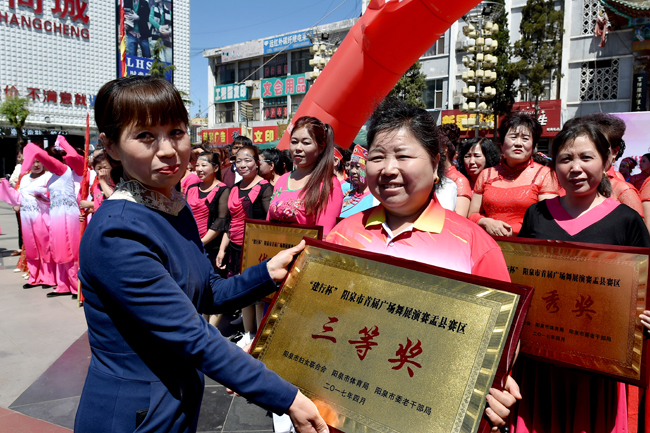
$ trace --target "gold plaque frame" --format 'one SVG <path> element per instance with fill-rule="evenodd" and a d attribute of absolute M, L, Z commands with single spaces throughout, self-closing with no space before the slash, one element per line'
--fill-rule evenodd
<path fill-rule="evenodd" d="M 503 251 L 513 282 L 530 285 L 536 288 L 521 336 L 521 349 L 522 353 L 564 366 L 579 368 L 639 386 L 646 387 L 644 328 L 638 317 L 646 308 L 650 249 L 530 239 L 497 238 L 497 242 Z M 588 300 L 588 305 L 580 301 Z"/>
<path fill-rule="evenodd" d="M 263 220 L 245 219 L 245 226 L 244 239 L 242 247 L 241 272 L 248 268 L 257 264 L 262 261 L 261 257 L 270 258 L 282 250 L 295 246 L 305 237 L 321 240 L 323 236 L 323 226 L 294 224 L 278 223 Z"/>
<path fill-rule="evenodd" d="M 329 426 L 344 433 L 450 432 L 474 432 L 487 427 L 483 414 L 489 389 L 494 382 L 499 383 L 508 370 L 531 296 L 532 288 L 475 277 L 422 264 L 307 239 L 307 248 L 297 259 L 274 302 L 250 352 L 283 377 L 293 383 L 315 402 Z M 465 322 L 462 335 L 432 323 L 390 313 L 392 301 L 408 302 L 425 312 L 445 314 Z M 412 334 L 426 348 L 420 370 L 398 373 L 387 367 L 386 357 L 396 356 L 402 348 L 406 353 Z M 366 351 L 367 360 L 346 344 L 348 336 L 357 338 L 364 323 L 374 325 L 378 336 L 383 332 L 381 342 Z M 335 328 L 342 332 L 337 338 L 322 336 Z M 367 302 L 346 299 L 352 291 Z M 384 300 L 379 308 L 374 308 L 367 299 Z"/>

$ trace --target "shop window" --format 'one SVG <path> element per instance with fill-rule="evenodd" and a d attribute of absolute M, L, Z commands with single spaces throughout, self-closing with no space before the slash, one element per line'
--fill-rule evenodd
<path fill-rule="evenodd" d="M 438 55 L 445 54 L 445 34 L 443 34 L 421 57 L 429 57 Z"/>
<path fill-rule="evenodd" d="M 271 78 L 275 77 L 284 76 L 288 74 L 287 54 L 281 54 L 274 57 L 264 57 L 264 78 Z"/>
<path fill-rule="evenodd" d="M 603 10 L 603 6 L 600 0 L 583 0 L 583 12 L 582 17 L 583 21 L 582 26 L 582 35 L 593 35 L 597 18 L 600 11 Z"/>
<path fill-rule="evenodd" d="M 235 115 L 235 111 L 234 102 L 229 102 L 231 103 L 226 103 L 218 104 L 218 110 L 216 114 L 217 120 L 216 118 L 216 123 L 220 124 L 225 123 L 230 123 L 234 122 Z"/>
<path fill-rule="evenodd" d="M 252 60 L 250 61 L 240 61 L 238 65 L 239 66 L 238 77 L 238 81 L 242 82 L 246 80 L 260 80 L 260 62 L 257 60 Z"/>
<path fill-rule="evenodd" d="M 311 67 L 309 65 L 309 60 L 314 56 L 307 50 L 303 50 L 299 51 L 291 52 L 291 67 L 290 74 L 301 74 L 311 70 Z"/>
<path fill-rule="evenodd" d="M 231 64 L 220 65 L 218 68 L 218 77 L 217 84 L 221 85 L 226 84 L 230 84 L 235 83 L 235 65 L 231 63 Z"/>
<path fill-rule="evenodd" d="M 423 93 L 423 99 L 426 105 L 427 109 L 444 109 L 443 84 L 444 79 L 436 79 L 434 80 L 426 80 L 426 87 Z"/>
<path fill-rule="evenodd" d="M 585 101 L 612 100 L 617 99 L 618 87 L 619 63 L 619 59 L 610 59 L 582 63 L 581 68 L 580 91 L 580 100 Z"/>
<path fill-rule="evenodd" d="M 286 119 L 288 116 L 287 97 L 281 97 L 279 98 L 268 98 L 264 100 L 264 120 L 282 119 Z"/>

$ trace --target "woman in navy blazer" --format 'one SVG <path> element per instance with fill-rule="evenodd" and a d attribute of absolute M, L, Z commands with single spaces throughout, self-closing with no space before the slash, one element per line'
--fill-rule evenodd
<path fill-rule="evenodd" d="M 188 116 L 180 96 L 167 80 L 149 77 L 133 76 L 112 81 L 103 86 L 96 98 L 95 117 L 102 141 L 109 156 L 122 162 L 123 173 L 114 193 L 97 212 L 82 239 L 80 250 L 80 279 L 82 283 L 92 356 L 75 423 L 75 432 L 195 432 L 206 374 L 264 408 L 279 414 L 289 413 L 299 432 L 327 432 L 327 427 L 313 403 L 288 383 L 226 339 L 200 315 L 214 314 L 248 305 L 277 289 L 275 283 L 283 279 L 292 258 L 304 245 L 285 251 L 235 277 L 225 280 L 215 274 L 203 248 L 195 221 L 182 195 L 174 189 L 185 171 L 190 155 L 190 140 L 187 132 Z"/>

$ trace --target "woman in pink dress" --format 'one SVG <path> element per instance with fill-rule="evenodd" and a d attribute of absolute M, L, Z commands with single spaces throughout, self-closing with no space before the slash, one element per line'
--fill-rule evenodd
<path fill-rule="evenodd" d="M 297 120 L 291 133 L 290 150 L 295 170 L 280 177 L 275 186 L 267 219 L 271 221 L 288 222 L 323 226 L 323 235 L 327 235 L 334 226 L 342 208 L 343 195 L 340 183 L 334 175 L 333 165 L 334 161 L 334 136 L 331 126 L 323 123 L 318 119 L 311 117 L 302 117 Z"/>
<path fill-rule="evenodd" d="M 47 184 L 51 175 L 38 160 L 34 160 L 29 174 L 24 175 L 20 181 L 20 186 L 17 192 L 4 177 L 0 183 L 0 200 L 4 201 L 13 206 L 20 206 L 21 230 L 29 275 L 29 281 L 22 287 L 26 290 L 40 285 L 46 288 L 50 288 L 56 284 L 55 275 L 56 268 L 52 260 L 49 235 L 49 206 L 47 201 L 40 199 L 47 194 Z"/>
<path fill-rule="evenodd" d="M 78 289 L 78 256 L 80 231 L 79 210 L 73 172 L 71 168 L 33 143 L 29 143 L 24 150 L 23 172 L 31 167 L 35 159 L 39 160 L 52 174 L 47 186 L 50 205 L 50 242 L 53 260 L 56 265 L 56 289 L 46 295 L 52 297 L 71 295 L 76 300 Z"/>

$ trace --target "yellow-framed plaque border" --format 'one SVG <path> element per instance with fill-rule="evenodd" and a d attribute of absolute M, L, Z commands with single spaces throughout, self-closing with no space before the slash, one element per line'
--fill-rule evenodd
<path fill-rule="evenodd" d="M 273 340 L 286 309 L 291 305 L 292 296 L 299 287 L 303 287 L 302 280 L 307 273 L 310 263 L 321 264 L 334 268 L 356 272 L 361 278 L 365 275 L 377 278 L 380 274 L 385 281 L 397 283 L 427 292 L 433 292 L 457 299 L 488 307 L 491 311 L 471 373 L 451 432 L 476 432 L 483 418 L 487 394 L 494 381 L 500 361 L 518 305 L 521 301 L 521 294 L 514 293 L 459 280 L 454 280 L 431 273 L 398 267 L 388 262 L 379 262 L 355 255 L 344 254 L 319 247 L 324 244 L 319 242 L 317 246 L 309 246 L 298 258 L 276 298 L 263 327 L 259 332 L 251 352 L 253 356 L 263 359 Z M 314 400 L 324 400 L 329 408 L 334 408 L 338 414 L 336 422 L 329 424 L 336 429 L 348 433 L 372 432 L 397 433 L 393 428 L 341 406 L 307 389 L 301 391 Z M 529 301 L 530 290 L 525 300 Z M 445 282 L 444 288 L 438 283 Z"/>
<path fill-rule="evenodd" d="M 629 319 L 627 327 L 625 361 L 621 362 L 613 359 L 573 350 L 560 351 L 542 343 L 521 340 L 521 351 L 528 355 L 541 358 L 562 365 L 575 367 L 616 378 L 618 380 L 646 387 L 643 345 L 644 347 L 644 328 L 638 317 L 646 308 L 647 303 L 648 275 L 650 268 L 650 249 L 593 244 L 563 242 L 543 240 L 496 238 L 505 256 L 510 255 L 529 258 L 532 263 L 536 259 L 559 259 L 571 262 L 584 263 L 596 263 L 604 268 L 619 267 L 629 268 L 633 275 L 633 285 L 626 294 L 630 296 Z"/>

